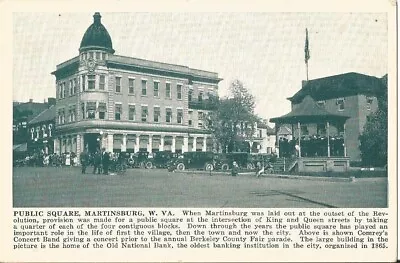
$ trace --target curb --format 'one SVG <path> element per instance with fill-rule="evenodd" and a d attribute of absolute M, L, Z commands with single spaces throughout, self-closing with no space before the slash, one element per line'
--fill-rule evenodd
<path fill-rule="evenodd" d="M 356 182 L 356 178 L 352 177 L 347 178 L 339 177 L 321 177 L 309 176 L 291 175 L 269 174 L 260 177 L 271 178 L 287 179 L 298 180 L 302 180 L 321 181 L 342 182 Z M 209 175 L 209 172 L 203 171 L 194 171 L 186 170 L 184 171 L 174 171 L 174 173 L 198 174 L 201 175 Z M 255 178 L 255 172 L 240 172 L 239 171 L 238 176 L 254 176 Z M 211 175 L 216 175 L 231 176 L 231 172 L 212 172 Z"/>

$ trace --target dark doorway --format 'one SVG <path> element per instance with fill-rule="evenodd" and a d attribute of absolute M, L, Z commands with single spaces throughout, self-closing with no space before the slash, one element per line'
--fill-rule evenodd
<path fill-rule="evenodd" d="M 84 134 L 84 143 L 85 149 L 86 149 L 91 153 L 93 153 L 101 149 L 101 137 L 99 133 L 87 133 L 89 134 Z"/>

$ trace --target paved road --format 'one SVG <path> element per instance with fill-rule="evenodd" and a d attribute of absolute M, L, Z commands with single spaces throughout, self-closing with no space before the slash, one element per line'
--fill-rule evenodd
<path fill-rule="evenodd" d="M 234 177 L 223 175 L 172 173 L 165 170 L 144 170 L 138 169 L 128 170 L 125 176 L 117 175 L 107 175 L 81 174 L 79 168 L 34 168 L 23 167 L 13 169 L 13 193 L 14 207 L 217 207 L 256 207 L 275 208 L 344 207 L 360 208 L 365 207 L 387 207 L 387 178 L 371 178 L 359 179 L 355 182 L 337 182 L 274 178 L 268 177 L 258 178 L 248 175 Z"/>

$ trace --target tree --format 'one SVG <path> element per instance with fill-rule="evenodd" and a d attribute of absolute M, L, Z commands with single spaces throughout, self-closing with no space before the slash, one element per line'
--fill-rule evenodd
<path fill-rule="evenodd" d="M 230 93 L 228 97 L 215 100 L 216 105 L 216 109 L 208 113 L 205 127 L 210 131 L 221 146 L 223 151 L 233 151 L 238 148 L 240 148 L 240 144 L 247 140 L 252 140 L 255 130 L 255 123 L 260 119 L 254 114 L 255 102 L 254 96 L 244 87 L 243 83 L 236 79 L 230 86 L 229 91 Z"/>
<path fill-rule="evenodd" d="M 386 84 L 386 89 L 382 93 L 378 95 L 378 110 L 374 113 L 369 116 L 365 125 L 363 133 L 359 136 L 360 143 L 360 147 L 362 162 L 363 165 L 368 166 L 383 166 L 387 164 L 387 156 L 388 134 L 388 112 L 387 89 L 387 83 L 383 82 Z"/>

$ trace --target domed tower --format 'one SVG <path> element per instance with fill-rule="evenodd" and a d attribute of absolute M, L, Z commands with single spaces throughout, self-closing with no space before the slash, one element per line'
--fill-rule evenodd
<path fill-rule="evenodd" d="M 79 50 L 80 56 L 80 61 L 87 64 L 89 71 L 95 70 L 94 69 L 96 62 L 100 64 L 105 60 L 108 59 L 108 54 L 114 54 L 115 51 L 112 46 L 112 41 L 110 36 L 107 30 L 101 22 L 101 16 L 99 12 L 96 12 L 93 16 L 94 20 L 92 24 L 88 28 L 85 33 L 81 41 Z"/>

